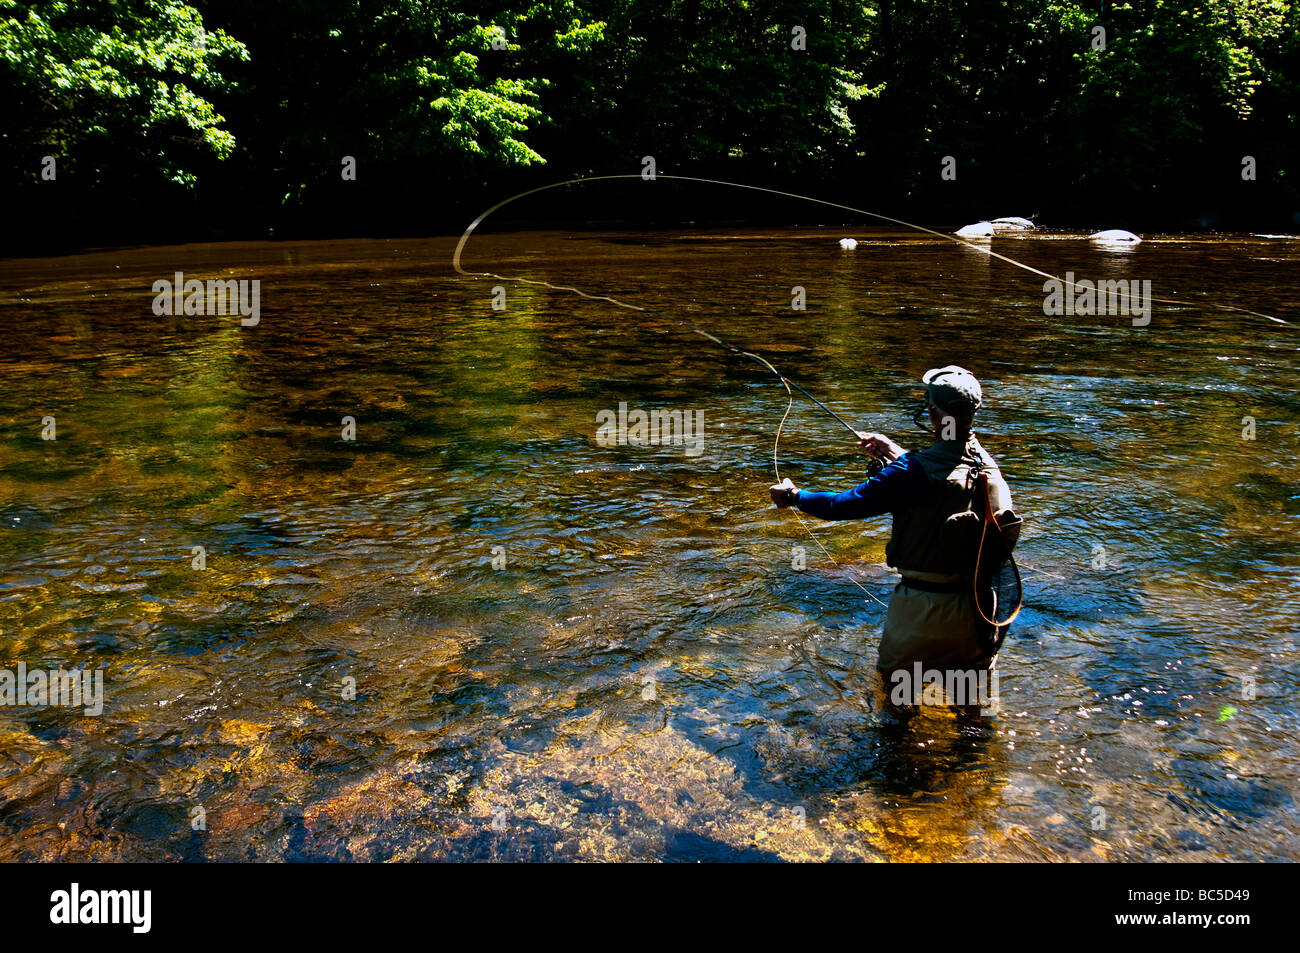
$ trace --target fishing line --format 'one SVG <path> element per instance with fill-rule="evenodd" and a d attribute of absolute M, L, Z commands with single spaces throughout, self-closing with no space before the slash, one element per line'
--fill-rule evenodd
<path fill-rule="evenodd" d="M 508 276 L 490 272 L 469 272 L 461 266 L 461 257 L 464 247 L 472 233 L 489 215 L 512 202 L 536 193 L 563 186 L 601 180 L 639 178 L 638 174 L 576 179 L 544 186 L 520 193 L 494 205 L 475 219 L 461 236 L 453 256 L 453 266 L 459 274 L 477 278 L 484 277 L 540 286 L 555 290 L 573 293 L 590 300 L 607 302 L 624 309 L 659 316 L 679 325 L 759 365 L 772 373 L 786 389 L 788 400 L 776 431 L 772 454 L 774 474 L 778 483 L 782 482 L 779 466 L 779 446 L 785 424 L 792 410 L 796 390 L 833 418 L 857 438 L 860 433 L 835 411 L 796 382 L 792 381 L 761 355 L 743 349 L 691 323 L 660 310 L 626 302 L 612 296 L 590 294 L 578 288 L 520 276 Z M 838 569 L 839 564 L 812 530 L 798 509 L 794 507 L 794 513 L 805 532 Z M 851 576 L 847 576 L 849 581 L 880 606 L 887 608 L 886 603 Z M 676 179 L 685 177 L 663 176 Z M 706 182 L 711 180 L 691 180 Z"/>
<path fill-rule="evenodd" d="M 533 188 L 511 196 L 491 206 L 472 221 L 461 236 L 454 251 L 452 263 L 456 272 L 466 277 L 487 278 L 533 285 L 575 294 L 589 300 L 607 302 L 623 309 L 660 316 L 689 330 L 759 365 L 772 373 L 786 389 L 788 402 L 777 428 L 773 448 L 773 467 L 777 482 L 782 482 L 779 466 L 779 445 L 784 426 L 792 410 L 796 390 L 857 437 L 859 432 L 827 405 L 796 382 L 792 381 L 761 355 L 745 350 L 691 323 L 660 310 L 626 302 L 612 296 L 591 294 L 579 288 L 521 276 L 508 276 L 488 271 L 471 272 L 462 267 L 461 258 L 467 242 L 476 229 L 493 213 L 523 198 L 559 188 L 596 182 L 642 179 L 640 172 L 575 178 Z M 1056 276 L 994 251 L 989 247 L 900 219 L 847 205 L 781 190 L 708 178 L 662 174 L 657 179 L 730 187 L 795 199 L 861 215 L 938 237 L 981 252 L 1025 271 L 1076 289 L 1082 287 L 1079 283 Z M 804 520 L 800 511 L 795 507 L 795 514 L 807 534 L 838 569 L 839 564 Z M 1290 323 L 1276 317 L 1242 308 L 1210 302 L 1212 307 L 1249 314 L 1281 324 Z M 888 607 L 885 603 L 849 575 L 849 580 L 877 604 Z M 1186 306 L 1189 302 L 1151 297 L 1149 301 Z"/>
<path fill-rule="evenodd" d="M 831 201 L 770 188 L 707 178 L 656 173 L 654 181 L 660 179 L 730 187 L 790 198 L 865 216 L 935 236 L 978 251 L 1028 272 L 1060 283 L 1073 289 L 1083 288 L 1082 284 L 1049 273 L 992 250 L 986 244 L 974 243 L 952 235 L 896 218 Z M 472 273 L 464 270 L 459 263 L 463 249 L 473 231 L 494 212 L 525 197 L 558 188 L 594 182 L 644 178 L 640 172 L 575 178 L 538 187 L 514 195 L 494 205 L 478 216 L 461 236 L 453 255 L 453 266 L 461 275 L 523 281 L 572 292 L 594 300 L 603 300 L 636 310 L 650 310 L 624 304 L 611 297 L 590 295 L 575 288 L 551 285 L 545 282 L 501 276 L 486 272 Z M 1289 325 L 1288 321 L 1257 311 L 1216 302 L 1191 302 L 1184 300 L 1152 297 L 1150 301 L 1188 307 L 1199 305 L 1261 317 L 1278 324 Z M 830 410 L 818 402 L 823 409 Z"/>

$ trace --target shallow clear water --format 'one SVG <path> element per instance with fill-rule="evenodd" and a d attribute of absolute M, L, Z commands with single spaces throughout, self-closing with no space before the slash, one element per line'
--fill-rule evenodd
<path fill-rule="evenodd" d="M 540 278 L 675 313 L 758 352 L 852 420 L 916 446 L 910 418 L 923 370 L 955 361 L 977 372 L 989 397 L 980 433 L 1005 470 L 1027 522 L 1020 549 L 1028 603 L 999 660 L 1001 712 L 979 729 L 934 712 L 901 727 L 879 713 L 874 651 L 884 611 L 851 583 L 886 599 L 895 579 L 882 564 L 888 520 L 815 526 L 832 559 L 768 502 L 773 436 L 787 397 L 773 377 L 665 320 L 538 287 L 508 284 L 506 310 L 491 310 L 493 282 L 453 276 L 452 240 L 193 245 L 0 262 L 0 663 L 104 668 L 105 712 L 0 707 L 0 859 L 1300 859 L 1296 635 L 1300 627 L 1300 479 L 1296 474 L 1296 330 L 1199 304 L 1216 300 L 1296 319 L 1300 241 L 1152 239 L 1130 251 L 1107 251 L 1066 235 L 995 242 L 994 248 L 1053 274 L 1151 279 L 1154 295 L 1188 300 L 1187 308 L 1158 305 L 1148 328 L 1121 317 L 1044 317 L 1042 280 L 940 239 L 857 230 L 858 250 L 841 251 L 838 230 L 483 235 L 471 240 L 465 267 Z M 861 480 L 862 461 L 845 431 L 806 401 L 796 401 L 780 446 L 781 473 L 812 489 L 844 489 Z M 234 316 L 154 316 L 152 282 L 179 272 L 261 280 L 262 323 L 245 329 Z M 702 412 L 707 427 L 699 456 L 680 446 L 600 446 L 595 415 L 620 405 Z M 792 286 L 807 288 L 808 311 L 791 311 Z M 43 417 L 55 417 L 57 440 L 41 439 Z M 206 547 L 206 569 L 192 569 L 192 546 Z M 791 569 L 794 546 L 807 550 L 807 569 Z"/>

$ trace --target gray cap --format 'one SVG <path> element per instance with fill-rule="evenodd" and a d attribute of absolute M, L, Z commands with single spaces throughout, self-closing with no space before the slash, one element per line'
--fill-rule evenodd
<path fill-rule="evenodd" d="M 982 389 L 977 379 L 967 370 L 954 364 L 944 367 L 927 371 L 922 378 L 929 401 L 941 410 L 958 417 L 972 417 L 983 403 Z"/>

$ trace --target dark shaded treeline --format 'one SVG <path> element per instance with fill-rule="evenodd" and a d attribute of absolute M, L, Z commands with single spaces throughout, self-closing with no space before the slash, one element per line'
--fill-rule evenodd
<path fill-rule="evenodd" d="M 918 221 L 954 224 L 1002 214 L 1037 215 L 1043 224 L 1085 227 L 1295 229 L 1300 221 L 1296 83 L 1300 80 L 1300 15 L 1293 3 L 1246 0 L 1074 4 L 1027 0 L 974 3 L 922 0 L 783 2 L 779 0 L 554 0 L 507 6 L 451 0 L 193 0 L 189 7 L 156 0 L 0 1 L 0 144 L 10 220 L 4 251 L 19 254 L 105 243 L 454 232 L 499 198 L 538 184 L 581 175 L 640 172 L 644 156 L 653 156 L 659 172 L 715 177 L 801 192 Z M 732 221 L 847 221 L 851 216 L 725 190 L 629 183 L 541 199 L 517 210 L 521 223 Z M 1256 179 L 1242 179 L 1245 156 L 1253 157 Z M 356 179 L 343 178 L 346 156 L 355 158 Z M 952 156 L 955 180 L 941 176 L 945 156 Z"/>

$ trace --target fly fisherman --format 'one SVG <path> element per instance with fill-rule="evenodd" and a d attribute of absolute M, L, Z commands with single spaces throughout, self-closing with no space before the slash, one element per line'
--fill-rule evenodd
<path fill-rule="evenodd" d="M 903 575 L 890 600 L 879 648 L 878 665 L 893 703 L 911 704 L 922 692 L 912 673 L 979 673 L 983 682 L 991 671 L 1002 633 L 986 622 L 975 601 L 973 583 L 985 512 L 996 513 L 996 523 L 1016 523 L 1006 531 L 1012 545 L 1019 523 L 1011 512 L 1010 491 L 996 464 L 972 433 L 973 418 L 983 402 L 982 387 L 970 372 L 954 365 L 928 371 L 923 377 L 929 421 L 938 438 L 929 448 L 909 453 L 883 434 L 859 433 L 859 446 L 886 464 L 878 474 L 853 489 L 840 493 L 802 491 L 788 479 L 769 489 L 778 508 L 794 507 L 823 520 L 861 519 L 888 513 L 893 517 L 892 536 L 886 548 L 886 562 Z M 954 699 L 954 705 L 981 704 L 969 699 Z M 987 504 L 982 482 L 977 476 L 987 475 Z M 890 691 L 901 684 L 911 688 L 904 692 Z"/>

